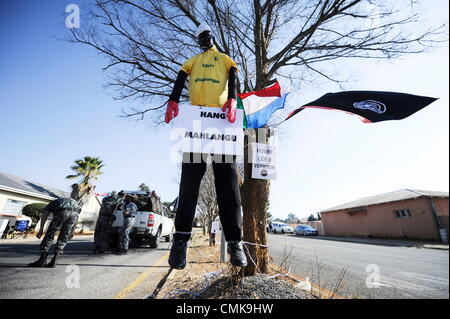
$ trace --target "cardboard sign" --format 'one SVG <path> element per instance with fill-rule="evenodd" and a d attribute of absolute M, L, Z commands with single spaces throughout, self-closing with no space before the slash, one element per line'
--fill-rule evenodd
<path fill-rule="evenodd" d="M 212 221 L 211 228 L 211 233 L 215 233 L 219 232 L 220 228 L 220 223 L 215 221 L 213 223 Z"/>
<path fill-rule="evenodd" d="M 276 167 L 277 161 L 276 147 L 272 145 L 266 144 L 256 143 L 252 143 L 252 178 L 256 179 L 275 180 L 277 175 Z"/>
<path fill-rule="evenodd" d="M 243 122 L 243 109 L 236 109 L 236 119 L 234 123 L 230 123 L 226 116 L 226 112 L 222 112 L 222 109 L 218 107 L 208 107 L 196 106 L 188 104 L 179 104 L 179 115 L 174 120 L 174 128 L 171 134 L 171 140 L 176 141 L 172 150 L 176 152 L 184 152 L 210 154 L 218 154 L 243 156 L 243 146 L 244 136 L 242 124 Z"/>

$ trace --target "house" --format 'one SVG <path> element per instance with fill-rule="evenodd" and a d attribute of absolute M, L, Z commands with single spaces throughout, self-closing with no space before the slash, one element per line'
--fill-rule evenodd
<path fill-rule="evenodd" d="M 448 220 L 449 210 L 449 192 L 443 192 L 427 191 L 408 189 L 401 190 L 363 198 L 325 210 L 320 212 L 325 235 L 329 236 L 356 237 L 393 238 L 441 241 L 448 244 L 448 234 L 449 224 Z"/>
<path fill-rule="evenodd" d="M 42 203 L 46 204 L 57 198 L 64 197 L 70 197 L 70 193 L 39 183 L 21 178 L 13 175 L 0 172 L 0 218 L 8 219 L 14 223 L 17 218 L 21 216 L 23 207 L 29 204 L 36 203 Z M 91 198 L 83 208 L 80 214 L 79 225 L 85 228 L 94 229 L 95 225 L 101 205 L 101 203 L 96 196 L 92 196 Z"/>

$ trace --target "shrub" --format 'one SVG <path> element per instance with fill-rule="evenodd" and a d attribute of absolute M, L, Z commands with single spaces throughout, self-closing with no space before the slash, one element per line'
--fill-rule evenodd
<path fill-rule="evenodd" d="M 48 205 L 47 204 L 41 203 L 33 203 L 25 206 L 22 211 L 22 214 L 32 218 L 33 225 L 34 224 L 36 224 L 39 220 L 44 208 Z"/>

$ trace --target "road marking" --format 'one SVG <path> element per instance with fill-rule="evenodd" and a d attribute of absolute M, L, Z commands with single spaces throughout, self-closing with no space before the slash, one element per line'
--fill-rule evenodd
<path fill-rule="evenodd" d="M 164 255 L 154 264 L 144 273 L 142 274 L 129 285 L 120 292 L 113 298 L 116 299 L 122 299 L 124 298 L 132 291 L 138 286 L 152 273 L 157 269 L 156 267 L 163 263 L 168 257 L 170 253 L 171 252 L 168 252 Z"/>
<path fill-rule="evenodd" d="M 391 287 L 403 290 L 425 291 L 436 290 L 435 288 L 429 287 L 424 286 L 409 282 L 399 279 L 395 279 L 391 277 L 383 276 L 381 276 L 381 281 L 385 282 L 390 284 Z"/>
<path fill-rule="evenodd" d="M 446 284 L 448 287 L 449 283 L 448 280 L 439 277 L 422 274 L 407 272 L 400 272 L 400 274 L 410 277 L 411 277 L 425 281 L 429 281 L 435 283 L 442 284 Z"/>
<path fill-rule="evenodd" d="M 314 250 L 314 248 L 310 246 L 306 246 L 298 245 L 287 244 L 288 248 L 290 246 L 298 248 L 303 248 L 307 249 Z"/>
<path fill-rule="evenodd" d="M 393 286 L 391 286 L 387 284 L 372 282 L 369 284 L 372 286 L 387 287 L 391 288 Z M 366 285 L 367 287 L 367 284 Z"/>

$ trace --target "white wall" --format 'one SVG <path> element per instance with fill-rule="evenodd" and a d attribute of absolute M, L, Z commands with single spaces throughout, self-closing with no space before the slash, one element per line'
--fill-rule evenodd
<path fill-rule="evenodd" d="M 82 229 L 85 231 L 95 231 L 95 226 L 101 206 L 100 201 L 96 196 L 91 196 L 87 203 L 84 205 L 80 215 L 76 230 L 78 231 Z"/>
<path fill-rule="evenodd" d="M 25 202 L 28 204 L 37 203 L 48 203 L 52 200 L 50 199 L 44 199 L 36 197 L 25 195 L 4 190 L 0 190 L 0 215 L 2 215 L 3 209 L 5 206 L 8 200 L 15 200 Z"/>

